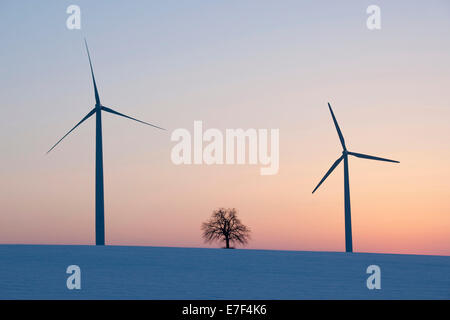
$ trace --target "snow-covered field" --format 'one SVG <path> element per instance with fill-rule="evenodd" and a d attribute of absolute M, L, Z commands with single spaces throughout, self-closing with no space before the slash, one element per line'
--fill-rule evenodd
<path fill-rule="evenodd" d="M 450 257 L 433 256 L 321 252 L 204 249 L 194 248 L 96 246 L 12 245 L 0 245 L 0 299 L 286 299 L 450 299 Z M 381 290 L 369 290 L 365 284 L 369 276 L 366 272 L 367 267 L 374 264 L 381 268 Z M 81 290 L 68 290 L 65 282 L 70 275 L 65 270 L 70 265 L 78 265 L 81 269 Z"/>

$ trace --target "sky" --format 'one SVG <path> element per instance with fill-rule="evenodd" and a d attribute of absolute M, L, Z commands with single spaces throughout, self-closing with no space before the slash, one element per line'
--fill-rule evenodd
<path fill-rule="evenodd" d="M 112 245 L 218 247 L 202 241 L 200 226 L 219 207 L 236 208 L 241 219 L 253 232 L 247 248 L 284 250 L 341 251 L 345 250 L 343 169 L 340 165 L 314 194 L 310 193 L 342 151 L 326 103 L 331 102 L 349 150 L 399 160 L 399 164 L 351 158 L 349 163 L 354 252 L 372 252 L 450 255 L 450 149 L 448 144 L 450 111 L 450 5 L 448 1 L 248 1 L 188 1 L 1 1 L 0 6 L 0 102 L 1 109 L 0 128 L 0 243 L 63 244 L 94 244 L 95 119 L 84 122 L 48 155 L 46 151 L 84 116 L 95 103 L 83 38 L 88 40 L 101 101 L 105 106 L 168 129 L 164 132 L 111 114 L 103 114 L 103 137 L 106 243 Z M 174 165 L 170 156 L 175 143 L 170 138 L 172 131 L 183 127 L 192 132 L 195 119 L 203 122 L 204 129 L 279 129 L 280 163 L 278 175 L 261 176 L 260 165 Z M 81 8 L 81 30 L 69 30 L 66 26 L 67 6 L 74 4 Z M 366 8 L 374 3 L 381 8 L 381 30 L 368 30 Z"/>

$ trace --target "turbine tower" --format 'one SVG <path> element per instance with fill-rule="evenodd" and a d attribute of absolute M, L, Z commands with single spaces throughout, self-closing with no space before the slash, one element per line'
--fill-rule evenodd
<path fill-rule="evenodd" d="M 90 56 L 88 46 L 85 39 L 85 44 L 90 66 L 90 69 L 92 78 L 95 97 L 95 107 L 55 144 L 47 153 L 47 154 L 51 151 L 68 135 L 83 122 L 95 114 L 96 118 L 96 152 L 95 167 L 96 171 L 95 190 L 95 221 L 96 245 L 105 245 L 104 211 L 104 196 L 103 173 L 102 133 L 102 125 L 101 112 L 104 111 L 136 121 L 159 129 L 166 130 L 162 128 L 154 125 L 134 118 L 118 112 L 101 104 L 96 83 Z"/>
<path fill-rule="evenodd" d="M 351 214 L 350 198 L 349 177 L 348 160 L 348 156 L 351 155 L 360 158 L 382 161 L 397 163 L 399 163 L 399 161 L 392 160 L 348 151 L 346 147 L 344 138 L 341 131 L 329 102 L 328 106 L 335 126 L 343 149 L 342 154 L 334 163 L 312 192 L 313 194 L 319 187 L 339 164 L 344 159 L 344 183 L 345 217 L 345 238 L 346 252 L 353 252 L 352 239 Z"/>

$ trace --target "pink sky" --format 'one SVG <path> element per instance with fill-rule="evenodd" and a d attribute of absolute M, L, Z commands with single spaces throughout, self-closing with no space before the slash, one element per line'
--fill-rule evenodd
<path fill-rule="evenodd" d="M 349 150 L 399 160 L 400 165 L 352 158 L 349 163 L 354 250 L 358 252 L 377 252 L 450 255 L 450 151 L 448 142 L 450 112 L 449 9 L 448 2 L 437 2 L 435 8 L 419 3 L 407 7 L 383 1 L 383 29 L 371 32 L 365 28 L 365 6 L 353 4 L 346 7 L 331 3 L 325 11 L 321 6 L 293 4 L 285 8 L 274 2 L 255 11 L 248 4 L 237 10 L 230 5 L 212 5 L 200 12 L 187 8 L 151 10 L 126 5 L 126 10 L 111 4 L 108 14 L 98 6 L 85 4 L 85 32 L 89 32 L 90 48 L 102 103 L 125 113 L 167 128 L 169 132 L 161 132 L 128 120 L 107 115 L 103 115 L 106 243 L 114 245 L 185 246 L 193 247 L 216 246 L 203 244 L 200 226 L 217 207 L 236 207 L 242 221 L 252 229 L 252 239 L 248 247 L 266 249 L 344 251 L 343 171 L 339 166 L 314 195 L 310 192 L 342 151 L 326 104 L 331 101 Z M 67 244 L 94 244 L 94 145 L 95 123 L 92 119 L 83 124 L 49 155 L 44 153 L 92 108 L 94 101 L 87 60 L 83 50 L 81 33 L 70 32 L 61 27 L 56 7 L 27 12 L 10 3 L 9 15 L 22 14 L 23 19 L 0 18 L 11 27 L 5 28 L 6 64 L 1 76 L 2 94 L 0 196 L 0 243 Z M 193 129 L 193 120 L 202 120 L 206 128 L 280 129 L 280 169 L 276 176 L 259 176 L 259 165 L 175 166 L 170 159 L 172 130 L 179 128 Z M 24 20 L 36 27 L 16 25 Z M 101 24 L 92 21 L 93 16 L 99 17 Z M 34 20 L 49 15 L 41 23 Z"/>

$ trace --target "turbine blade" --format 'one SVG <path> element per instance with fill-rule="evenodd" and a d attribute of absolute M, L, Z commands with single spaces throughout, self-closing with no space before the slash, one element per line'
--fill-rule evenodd
<path fill-rule="evenodd" d="M 87 53 L 89 61 L 90 67 L 93 82 L 95 97 L 97 106 L 98 105 L 100 105 L 100 100 L 97 88 L 94 74 L 92 65 L 91 60 L 87 43 L 86 39 L 84 39 Z"/>
<path fill-rule="evenodd" d="M 361 158 L 369 159 L 373 160 L 384 161 L 388 162 L 399 163 L 399 161 L 387 159 L 385 158 L 377 157 L 364 154 L 357 153 L 353 152 L 348 152 L 348 154 Z"/>
<path fill-rule="evenodd" d="M 336 160 L 328 171 L 315 188 L 312 192 L 313 194 L 319 187 L 326 179 L 339 164 L 342 160 L 344 156 L 342 156 Z"/>
<path fill-rule="evenodd" d="M 103 106 L 102 105 L 102 110 L 103 110 L 110 113 L 124 117 L 141 123 L 157 128 L 163 130 L 167 130 L 165 129 L 152 124 L 142 121 L 132 117 L 126 115 L 118 112 L 110 108 Z"/>
<path fill-rule="evenodd" d="M 346 149 L 345 141 L 339 126 L 334 114 L 334 113 L 331 107 L 330 103 L 328 103 L 328 106 L 332 116 L 333 120 L 334 123 L 340 140 L 342 146 L 345 151 Z"/>
<path fill-rule="evenodd" d="M 79 122 L 67 133 L 54 145 L 53 146 L 48 152 L 47 150 L 47 154 L 55 148 L 64 138 L 68 135 L 77 127 L 91 116 L 96 112 L 96 109 L 94 108 Z"/>

